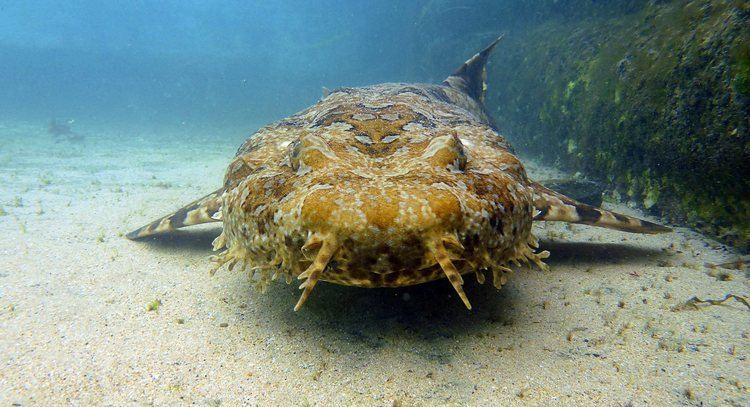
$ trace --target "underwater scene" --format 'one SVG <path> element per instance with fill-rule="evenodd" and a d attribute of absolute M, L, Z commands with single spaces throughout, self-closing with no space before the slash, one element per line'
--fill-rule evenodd
<path fill-rule="evenodd" d="M 426 0 L 152 1 L 0 1 L 0 406 L 106 405 L 293 406 L 586 406 L 750 405 L 750 0 Z"/>

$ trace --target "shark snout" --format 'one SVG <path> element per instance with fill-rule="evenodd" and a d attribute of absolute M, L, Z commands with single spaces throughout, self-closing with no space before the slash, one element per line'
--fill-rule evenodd
<path fill-rule="evenodd" d="M 455 233 L 464 217 L 458 199 L 448 191 L 437 189 L 430 191 L 426 188 L 406 188 L 395 186 L 379 188 L 365 188 L 358 192 L 329 188 L 311 192 L 305 199 L 301 212 L 302 222 L 310 234 L 301 250 L 311 263 L 309 267 L 297 277 L 305 282 L 299 287 L 304 290 L 297 305 L 296 310 L 305 302 L 315 284 L 327 269 L 363 270 L 368 273 L 381 275 L 415 272 L 437 268 L 445 274 L 467 307 L 471 307 L 462 289 L 463 280 L 453 261 L 463 249 Z"/>
<path fill-rule="evenodd" d="M 392 185 L 385 187 L 368 187 L 358 191 L 336 189 L 332 188 L 314 191 L 306 197 L 301 212 L 303 223 L 309 230 L 319 230 L 349 236 L 356 240 L 389 239 L 393 240 L 403 236 L 428 234 L 435 231 L 457 230 L 463 219 L 460 202 L 453 193 L 445 190 Z"/>

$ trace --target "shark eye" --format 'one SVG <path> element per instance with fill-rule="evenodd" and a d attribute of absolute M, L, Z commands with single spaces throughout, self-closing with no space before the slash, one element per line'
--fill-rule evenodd
<path fill-rule="evenodd" d="M 250 176 L 266 169 L 263 159 L 251 158 L 247 154 L 236 157 L 234 161 L 229 166 L 224 181 L 225 189 L 229 190 L 237 186 L 242 181 L 246 179 Z"/>
<path fill-rule="evenodd" d="M 451 164 L 455 170 L 464 171 L 466 167 L 467 161 L 467 157 L 465 149 L 463 144 L 458 136 L 455 133 L 451 139 L 450 147 L 454 155 L 454 159 Z"/>
<path fill-rule="evenodd" d="M 437 137 L 433 139 L 423 155 L 430 163 L 433 166 L 447 169 L 449 171 L 464 171 L 467 163 L 467 156 L 463 144 L 457 135 Z"/>
<path fill-rule="evenodd" d="M 292 142 L 289 147 L 289 162 L 292 169 L 298 173 L 298 175 L 326 166 L 329 161 L 336 158 L 335 154 L 331 150 L 326 142 L 321 137 L 312 135 L 306 135 Z"/>
<path fill-rule="evenodd" d="M 300 158 L 302 147 L 302 142 L 298 139 L 290 144 L 289 149 L 289 157 L 291 169 L 295 171 L 298 171 L 300 167 Z"/>

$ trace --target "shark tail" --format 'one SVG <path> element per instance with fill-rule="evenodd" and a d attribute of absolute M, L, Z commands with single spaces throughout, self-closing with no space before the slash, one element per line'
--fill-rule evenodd
<path fill-rule="evenodd" d="M 221 206 L 222 202 L 221 197 L 224 191 L 223 188 L 192 202 L 172 213 L 147 224 L 127 234 L 126 237 L 132 240 L 136 240 L 153 235 L 169 232 L 183 227 L 205 223 L 221 221 Z"/>
<path fill-rule="evenodd" d="M 538 212 L 534 217 L 534 221 L 558 221 L 583 224 L 634 233 L 655 234 L 671 232 L 670 228 L 644 220 L 606 210 L 578 202 L 564 195 L 549 189 L 534 181 L 531 186 L 534 192 L 534 205 Z"/>

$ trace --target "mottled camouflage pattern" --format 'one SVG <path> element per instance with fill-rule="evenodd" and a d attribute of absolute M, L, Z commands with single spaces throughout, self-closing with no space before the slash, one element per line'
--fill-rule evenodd
<path fill-rule="evenodd" d="M 412 285 L 447 277 L 467 307 L 471 306 L 462 289 L 462 274 L 474 273 L 481 283 L 489 272 L 498 288 L 506 282 L 510 263 L 531 262 L 543 268 L 548 252 L 534 253 L 538 242 L 531 232 L 532 220 L 559 220 L 654 234 L 667 228 L 581 204 L 529 180 L 524 169 L 503 137 L 497 133 L 482 105 L 484 90 L 484 65 L 494 44 L 468 61 L 441 85 L 417 84 L 388 84 L 334 90 L 309 109 L 260 129 L 243 144 L 228 169 L 222 189 L 128 235 L 138 238 L 188 225 L 223 220 L 223 233 L 214 241 L 214 250 L 225 249 L 216 259 L 217 267 L 228 262 L 230 270 L 236 263 L 258 275 L 261 288 L 277 276 L 302 279 L 304 291 L 295 309 L 303 305 L 318 280 L 361 287 L 395 287 Z"/>

